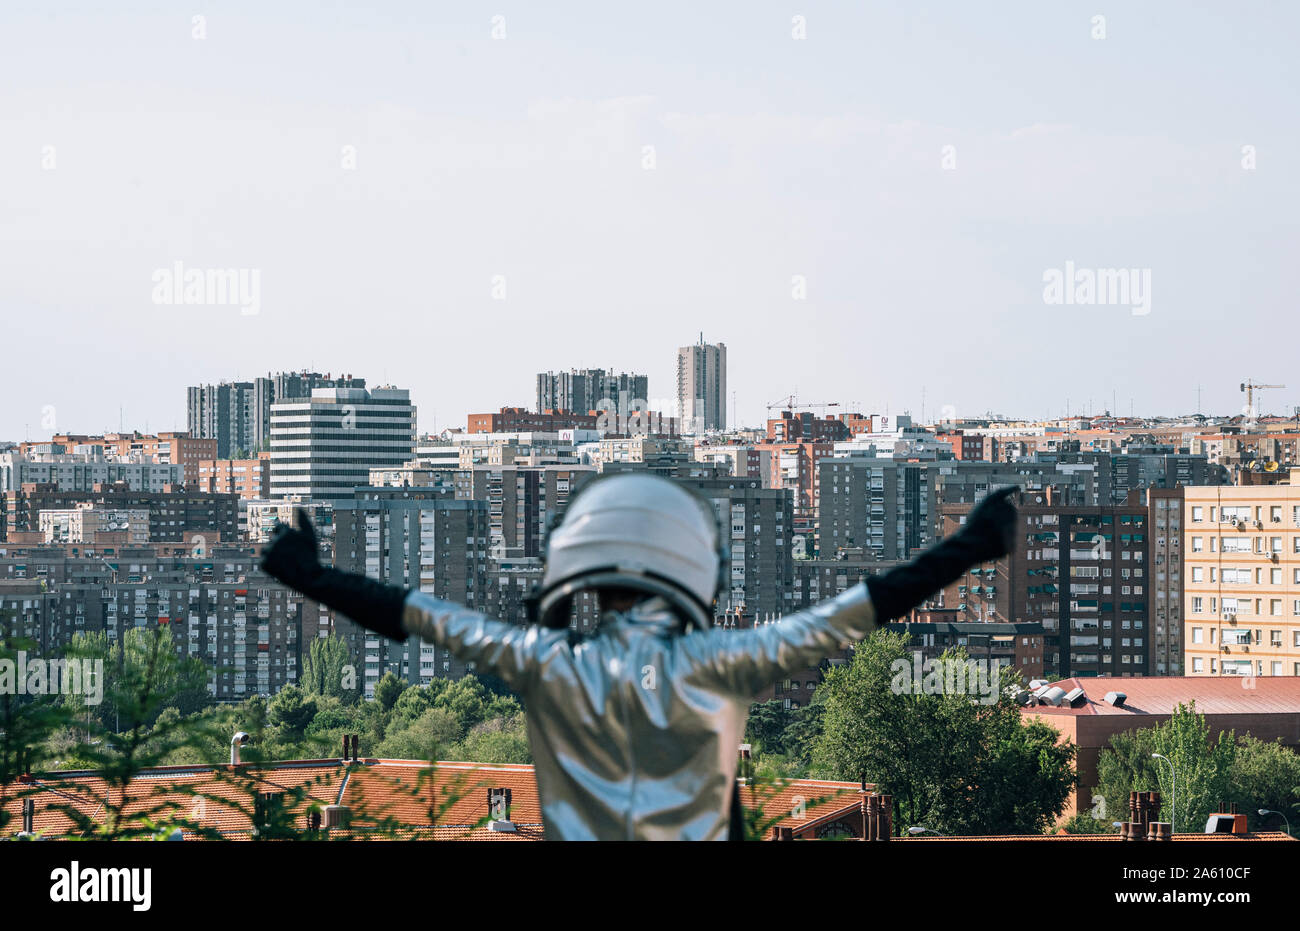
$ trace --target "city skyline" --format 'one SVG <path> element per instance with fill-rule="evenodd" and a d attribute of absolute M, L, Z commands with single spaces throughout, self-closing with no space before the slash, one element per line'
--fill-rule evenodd
<path fill-rule="evenodd" d="M 791 394 L 879 411 L 997 413 L 1034 419 L 1085 410 L 1168 414 L 1239 411 L 1243 379 L 1292 385 L 1265 395 L 1263 409 L 1285 414 L 1300 398 L 1280 359 L 1207 364 L 1227 333 L 1265 333 L 1282 346 L 1298 334 L 1290 303 L 1298 244 L 1297 126 L 1283 118 L 1297 67 L 1289 42 L 1300 13 L 1287 7 L 1232 11 L 1167 2 L 1105 15 L 1079 4 L 930 9 L 895 3 L 864 9 L 792 9 L 769 3 L 629 11 L 614 25 L 581 4 L 559 4 L 545 14 L 473 5 L 434 15 L 412 3 L 381 15 L 233 4 L 198 18 L 139 5 L 110 12 L 75 2 L 57 15 L 9 8 L 0 14 L 0 75 L 13 90 L 0 104 L 10 143 L 0 153 L 5 208 L 0 244 L 9 260 L 0 293 L 12 345 L 56 344 L 82 363 L 74 380 L 32 352 L 15 353 L 5 383 L 20 399 L 0 412 L 0 439 L 117 428 L 184 429 L 178 387 L 264 373 L 289 355 L 317 371 L 365 371 L 374 383 L 408 387 L 429 428 L 531 398 L 538 364 L 605 365 L 647 374 L 655 397 L 673 396 L 673 351 L 701 330 L 728 346 L 738 422 L 759 424 L 771 400 Z M 178 266 L 257 287 L 255 302 L 196 303 L 168 275 Z M 1096 277 L 1098 292 L 1069 280 L 1058 300 L 1048 292 L 1063 268 Z M 1143 299 L 1099 289 L 1120 270 Z M 494 377 L 476 380 L 489 353 Z"/>

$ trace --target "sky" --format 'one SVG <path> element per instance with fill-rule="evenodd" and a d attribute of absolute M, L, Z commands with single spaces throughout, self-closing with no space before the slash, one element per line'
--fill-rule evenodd
<path fill-rule="evenodd" d="M 778 398 L 919 416 L 1055 417 L 1070 413 L 1188 414 L 1240 412 L 1242 380 L 1289 385 L 1262 393 L 1261 411 L 1290 412 L 1300 393 L 1288 350 L 1296 344 L 1300 235 L 1299 5 L 1292 3 L 865 2 L 449 3 L 70 3 L 6 0 L 0 17 L 0 440 L 40 439 L 56 432 L 186 429 L 185 386 L 307 368 L 410 389 L 423 431 L 463 425 L 466 413 L 534 404 L 536 372 L 590 366 L 648 374 L 652 401 L 675 397 L 675 350 L 700 338 L 728 345 L 730 410 L 755 425 Z M 176 269 L 243 270 L 259 283 L 257 305 L 171 301 L 157 287 Z M 1051 301 L 1044 281 L 1065 271 L 1131 270 L 1146 299 Z"/>

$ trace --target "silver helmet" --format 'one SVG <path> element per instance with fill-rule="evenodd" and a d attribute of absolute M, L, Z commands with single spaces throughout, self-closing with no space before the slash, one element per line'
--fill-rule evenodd
<path fill-rule="evenodd" d="M 719 589 L 725 557 L 725 540 L 712 505 L 703 496 L 671 480 L 646 472 L 622 472 L 594 479 L 571 499 L 561 523 L 552 529 L 547 541 L 545 569 L 537 603 L 537 620 L 548 627 L 567 627 L 571 600 L 575 593 L 606 587 L 634 589 L 663 597 L 687 624 L 707 629 L 712 623 L 712 606 Z"/>

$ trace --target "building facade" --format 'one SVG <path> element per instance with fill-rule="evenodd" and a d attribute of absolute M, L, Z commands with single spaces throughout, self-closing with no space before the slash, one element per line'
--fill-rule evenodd
<path fill-rule="evenodd" d="M 1184 622 L 1185 674 L 1192 676 L 1300 676 L 1300 487 L 1287 484 L 1184 489 L 1182 544 L 1185 580 Z"/>
<path fill-rule="evenodd" d="M 370 468 L 399 467 L 414 457 L 417 413 L 405 389 L 382 387 L 368 390 L 360 388 L 317 388 L 310 398 L 273 403 L 271 410 L 271 497 L 297 496 L 320 499 L 351 499 L 354 489 L 368 485 Z"/>
<path fill-rule="evenodd" d="M 568 413 L 589 414 L 596 411 L 605 411 L 626 416 L 639 404 L 643 407 L 648 398 L 648 378 L 644 375 L 611 372 L 600 368 L 539 373 L 536 377 L 536 413 Z"/>
<path fill-rule="evenodd" d="M 725 343 L 705 344 L 702 334 L 698 344 L 679 348 L 677 359 L 677 390 L 678 416 L 683 433 L 697 433 L 726 430 L 727 376 L 727 355 Z"/>

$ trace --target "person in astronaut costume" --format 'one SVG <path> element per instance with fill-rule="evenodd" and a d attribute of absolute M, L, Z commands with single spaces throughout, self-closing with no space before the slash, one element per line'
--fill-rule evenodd
<path fill-rule="evenodd" d="M 530 604 L 534 623 L 525 627 L 496 620 L 461 605 L 320 565 L 315 534 L 304 510 L 296 511 L 294 527 L 280 526 L 263 552 L 262 567 L 270 575 L 375 632 L 401 641 L 415 634 L 502 680 L 525 699 L 528 734 L 547 839 L 680 840 L 742 839 L 735 792 L 738 752 L 751 702 L 764 687 L 833 653 L 844 643 L 864 638 L 976 565 L 1011 550 L 1016 514 L 1008 488 L 991 494 L 975 507 L 962 528 L 912 561 L 808 609 L 745 631 L 713 627 L 713 605 L 729 563 L 725 539 L 709 500 L 677 483 L 648 473 L 619 473 L 594 479 L 572 498 L 561 522 L 547 538 L 544 577 Z M 593 634 L 581 638 L 569 627 L 572 599 L 578 592 L 596 592 L 602 616 Z"/>

